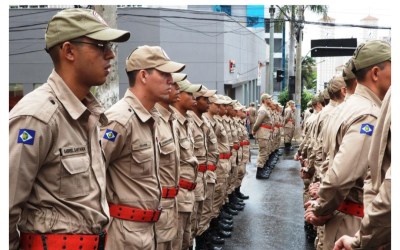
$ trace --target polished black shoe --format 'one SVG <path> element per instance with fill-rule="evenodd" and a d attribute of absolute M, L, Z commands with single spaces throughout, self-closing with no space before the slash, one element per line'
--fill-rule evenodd
<path fill-rule="evenodd" d="M 228 203 L 228 206 L 232 209 L 239 211 L 242 211 L 244 208 L 245 207 L 238 204 L 232 203 Z"/>
<path fill-rule="evenodd" d="M 268 179 L 269 177 L 269 175 L 265 175 L 267 174 L 263 171 L 263 168 L 257 168 L 256 179 Z"/>
<path fill-rule="evenodd" d="M 216 234 L 210 234 L 210 236 L 208 238 L 209 242 L 213 244 L 224 244 L 225 242 L 225 240 Z"/>
<path fill-rule="evenodd" d="M 226 212 L 222 209 L 220 213 L 220 217 L 224 219 L 232 220 L 233 219 L 233 215 L 230 214 Z"/>
<path fill-rule="evenodd" d="M 226 206 L 224 209 L 226 213 L 230 214 L 231 215 L 238 215 L 238 211 L 229 207 L 230 206 Z"/>
<path fill-rule="evenodd" d="M 230 238 L 232 236 L 232 232 L 221 230 L 223 229 L 219 229 L 218 231 L 218 235 L 223 238 Z"/>
<path fill-rule="evenodd" d="M 225 224 L 233 225 L 233 220 L 231 220 L 223 218 L 219 218 L 219 222 L 220 221 Z"/>
<path fill-rule="evenodd" d="M 219 228 L 225 231 L 233 231 L 233 225 L 226 224 L 221 222 L 220 220 L 218 223 Z"/>
<path fill-rule="evenodd" d="M 240 186 L 235 189 L 235 193 L 237 197 L 243 200 L 248 199 L 249 199 L 249 196 L 245 195 L 242 193 L 241 194 L 240 187 Z"/>
<path fill-rule="evenodd" d="M 216 246 L 210 243 L 207 243 L 206 248 L 208 250 L 221 250 L 224 248 L 217 246 Z"/>

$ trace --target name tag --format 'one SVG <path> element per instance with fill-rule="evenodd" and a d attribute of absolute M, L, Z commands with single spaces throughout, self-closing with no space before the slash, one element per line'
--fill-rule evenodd
<path fill-rule="evenodd" d="M 69 147 L 65 147 L 60 149 L 61 156 L 65 156 L 74 155 L 78 154 L 87 153 L 87 146 L 85 145 L 86 146 Z"/>
<path fill-rule="evenodd" d="M 172 142 L 173 142 L 173 138 L 169 138 L 169 139 L 162 141 L 159 143 L 161 147 L 162 147 Z"/>
<path fill-rule="evenodd" d="M 144 142 L 136 145 L 132 145 L 132 150 L 138 150 L 150 148 L 152 147 L 152 143 L 150 142 Z"/>

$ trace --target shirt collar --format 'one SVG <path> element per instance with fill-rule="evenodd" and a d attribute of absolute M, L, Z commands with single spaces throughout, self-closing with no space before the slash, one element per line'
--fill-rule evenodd
<path fill-rule="evenodd" d="M 104 113 L 104 109 L 91 92 L 86 95 L 82 101 L 78 99 L 64 81 L 57 73 L 54 68 L 48 79 L 48 83 L 53 90 L 57 98 L 62 104 L 71 117 L 75 120 L 82 116 L 85 112 L 89 112 L 94 115 L 100 117 L 99 121 L 102 124 L 107 124 L 107 119 Z"/>
<path fill-rule="evenodd" d="M 367 87 L 361 84 L 357 84 L 354 95 L 355 94 L 357 94 L 370 100 L 379 107 L 381 107 L 382 101 Z"/>
<path fill-rule="evenodd" d="M 194 121 L 198 127 L 201 127 L 204 122 L 201 118 L 200 118 L 192 111 L 188 111 L 188 115 L 190 115 L 190 116 Z"/>
<path fill-rule="evenodd" d="M 154 120 L 154 116 L 156 116 L 158 112 L 157 111 L 153 106 L 153 108 L 150 112 L 145 109 L 141 103 L 134 94 L 135 93 L 132 93 L 130 89 L 127 89 L 126 94 L 125 92 L 124 98 L 128 104 L 129 104 L 136 114 L 141 121 L 141 122 L 145 123 L 149 120 L 153 118 Z"/>

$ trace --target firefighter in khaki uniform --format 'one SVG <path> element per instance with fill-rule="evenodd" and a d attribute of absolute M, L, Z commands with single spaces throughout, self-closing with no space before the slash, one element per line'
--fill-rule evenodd
<path fill-rule="evenodd" d="M 364 188 L 364 202 L 366 206 L 364 217 L 361 222 L 361 227 L 354 237 L 342 236 L 335 244 L 334 250 L 342 250 L 343 248 L 347 250 L 353 249 L 391 249 L 391 89 L 390 87 L 382 103 L 381 112 L 377 121 L 376 131 L 373 135 L 370 151 L 368 157 L 368 162 L 369 170 Z"/>
<path fill-rule="evenodd" d="M 284 140 L 285 150 L 287 151 L 292 150 L 291 142 L 294 134 L 295 126 L 295 105 L 294 101 L 291 100 L 287 102 L 287 106 L 284 112 L 284 119 L 285 123 L 284 128 Z"/>
<path fill-rule="evenodd" d="M 214 194 L 213 215 L 214 218 L 210 221 L 211 242 L 219 244 L 225 242 L 218 237 L 226 238 L 231 237 L 231 232 L 223 229 L 219 222 L 232 225 L 233 223 L 232 216 L 238 214 L 237 210 L 230 209 L 226 203 L 228 183 L 228 178 L 231 170 L 230 155 L 230 145 L 227 132 L 226 132 L 222 116 L 225 115 L 226 111 L 225 107 L 226 103 L 225 99 L 220 95 L 215 95 L 209 98 L 210 103 L 211 102 L 209 110 L 205 116 L 209 117 L 210 122 L 213 126 L 217 138 L 219 155 L 219 159 L 216 171 L 217 177 L 217 181 Z"/>
<path fill-rule="evenodd" d="M 103 126 L 101 130 L 103 136 L 102 141 L 106 157 L 107 175 L 107 198 L 110 208 L 111 222 L 108 230 L 109 234 L 107 249 L 156 249 L 154 230 L 154 225 L 160 216 L 161 186 L 159 180 L 159 162 L 157 130 L 158 120 L 160 115 L 154 107 L 157 101 L 168 99 L 172 81 L 171 73 L 182 71 L 185 65 L 171 61 L 161 47 L 144 45 L 137 48 L 126 58 L 126 70 L 129 82 L 129 86 L 123 98 L 105 112 L 109 120 L 108 126 Z"/>
<path fill-rule="evenodd" d="M 179 190 L 179 159 L 178 144 L 175 132 L 173 128 L 173 121 L 176 119 L 169 105 L 177 101 L 179 93 L 179 87 L 176 82 L 186 79 L 187 75 L 182 73 L 172 73 L 173 83 L 168 100 L 164 99 L 157 103 L 155 107 L 161 115 L 159 121 L 156 132 L 159 142 L 160 159 L 159 162 L 159 175 L 162 188 L 162 194 L 161 205 L 163 209 L 160 218 L 155 224 L 157 241 L 157 250 L 173 250 L 172 245 L 172 241 L 175 237 L 177 233 L 178 221 L 177 195 Z"/>
<path fill-rule="evenodd" d="M 187 111 L 192 109 L 196 102 L 192 94 L 201 88 L 201 85 L 196 84 L 192 84 L 186 79 L 178 83 L 180 90 L 178 101 L 173 104 L 172 110 L 174 111 L 177 118 L 174 123 L 179 144 L 180 156 L 180 178 L 179 182 L 180 190 L 178 194 L 178 218 L 179 222 L 177 235 L 173 242 L 173 249 L 186 249 L 190 247 L 191 227 L 190 217 L 194 207 L 195 199 L 195 195 L 193 191 L 196 187 L 196 181 L 198 170 L 198 161 L 194 154 L 194 139 L 192 119 L 187 115 Z"/>
<path fill-rule="evenodd" d="M 371 143 L 371 138 L 374 132 L 376 121 L 382 101 L 391 83 L 391 49 L 388 43 L 378 40 L 372 40 L 358 46 L 353 56 L 353 60 L 358 84 L 354 94 L 346 100 L 341 111 L 337 116 L 337 120 L 332 125 L 338 132 L 334 141 L 335 145 L 331 148 L 329 156 L 332 160 L 332 164 L 322 181 L 318 194 L 319 198 L 317 201 L 311 201 L 306 203 L 307 210 L 304 218 L 315 225 L 325 224 L 324 249 L 332 249 L 336 240 L 344 234 L 354 235 L 359 228 L 364 211 L 363 204 L 363 186 L 368 166 L 368 154 Z"/>
<path fill-rule="evenodd" d="M 238 176 L 235 182 L 234 187 L 235 185 L 235 190 L 234 195 L 243 200 L 245 199 L 249 199 L 249 196 L 245 195 L 240 192 L 241 183 L 246 173 L 246 166 L 250 159 L 250 146 L 249 135 L 245 126 L 246 119 L 245 106 L 243 106 L 238 102 L 234 107 L 237 111 L 237 115 L 234 119 L 237 125 L 239 131 L 241 131 L 239 140 L 239 144 L 242 150 L 241 151 L 240 161 L 238 163 Z"/>
<path fill-rule="evenodd" d="M 255 103 L 253 102 L 252 102 L 247 110 L 249 118 L 250 128 L 250 139 L 254 139 L 254 135 L 252 133 L 255 121 L 256 121 L 257 113 L 257 111 L 255 107 Z"/>
<path fill-rule="evenodd" d="M 270 174 L 267 164 L 266 165 L 270 152 L 271 134 L 273 130 L 272 123 L 272 116 L 269 106 L 272 101 L 270 95 L 265 93 L 260 97 L 262 104 L 258 111 L 258 115 L 253 129 L 253 135 L 256 135 L 256 138 L 259 145 L 259 152 L 257 161 L 256 166 L 257 164 L 257 168 L 256 179 L 268 179 Z"/>
<path fill-rule="evenodd" d="M 203 115 L 207 113 L 210 105 L 209 101 L 209 97 L 213 96 L 216 92 L 216 90 L 208 90 L 203 84 L 200 91 L 193 93 L 197 103 L 193 110 L 193 117 L 197 124 L 202 124 L 201 129 L 203 133 L 205 141 L 206 157 L 206 162 L 204 166 L 199 162 L 199 172 L 204 170 L 204 178 L 205 195 L 201 210 L 198 210 L 197 217 L 196 240 L 196 249 L 212 249 L 216 250 L 221 248 L 213 245 L 213 243 L 206 238 L 208 235 L 203 233 L 208 229 L 210 221 L 212 217 L 212 213 L 216 176 L 215 172 L 219 154 L 218 149 L 217 138 L 211 125 L 207 119 L 205 119 Z M 202 123 L 198 119 L 201 119 Z"/>
<path fill-rule="evenodd" d="M 46 83 L 23 98 L 10 112 L 9 119 L 9 249 L 50 249 L 60 249 L 64 247 L 68 249 L 104 249 L 105 239 L 104 231 L 109 221 L 109 212 L 106 200 L 105 164 L 99 141 L 99 125 L 107 123 L 103 108 L 90 92 L 90 87 L 104 84 L 109 71 L 110 61 L 115 57 L 110 42 L 123 42 L 129 40 L 130 32 L 110 28 L 95 11 L 83 9 L 66 9 L 57 13 L 48 24 L 45 36 L 46 49 L 53 61 L 54 68 Z"/>

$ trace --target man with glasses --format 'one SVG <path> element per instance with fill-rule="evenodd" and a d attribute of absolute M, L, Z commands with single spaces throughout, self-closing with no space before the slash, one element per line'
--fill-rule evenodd
<path fill-rule="evenodd" d="M 159 220 L 161 212 L 160 204 L 162 193 L 159 175 L 159 137 L 156 132 L 159 125 L 160 114 L 154 106 L 159 101 L 168 101 L 173 81 L 171 73 L 183 71 L 185 65 L 170 60 L 166 53 L 161 47 L 144 45 L 137 48 L 129 55 L 126 61 L 126 70 L 129 82 L 129 86 L 123 98 L 105 112 L 109 120 L 107 125 L 102 127 L 101 132 L 106 161 L 107 173 L 107 198 L 110 208 L 111 222 L 108 231 L 109 235 L 107 249 L 113 250 L 118 249 L 156 249 L 155 223 Z"/>
<path fill-rule="evenodd" d="M 106 45 L 110 42 L 126 42 L 130 36 L 130 32 L 110 28 L 94 10 L 74 9 L 67 9 L 57 13 L 49 22 L 45 36 L 46 48 L 55 66 L 46 83 L 23 98 L 11 111 L 9 117 L 9 154 L 10 158 L 9 169 L 9 249 L 104 249 L 105 239 L 105 229 L 109 221 L 109 211 L 106 203 L 105 166 L 99 142 L 98 124 L 105 124 L 107 120 L 102 107 L 90 92 L 90 87 L 104 84 L 111 67 L 110 62 L 115 56 L 113 51 L 86 44 L 79 44 L 73 41 Z"/>

